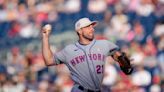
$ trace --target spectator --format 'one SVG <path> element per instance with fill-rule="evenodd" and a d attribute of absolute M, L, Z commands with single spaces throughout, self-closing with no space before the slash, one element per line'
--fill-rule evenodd
<path fill-rule="evenodd" d="M 142 65 L 140 65 L 137 67 L 137 71 L 132 75 L 132 82 L 134 86 L 138 86 L 144 88 L 145 91 L 143 92 L 146 92 L 146 87 L 150 85 L 151 83 L 151 74 L 147 71 L 144 69 Z M 144 79 L 143 77 L 144 75 Z"/>
<path fill-rule="evenodd" d="M 128 17 L 122 12 L 124 11 L 122 5 L 121 4 L 117 4 L 115 7 L 116 15 L 113 16 L 111 20 L 111 24 L 114 31 L 116 31 L 117 35 L 118 33 L 121 35 L 117 36 L 117 39 L 124 40 L 124 39 L 126 36 L 126 35 L 130 29 L 130 26 L 128 22 Z"/>
<path fill-rule="evenodd" d="M 106 92 L 108 92 L 112 90 L 110 89 L 116 82 L 118 77 L 116 76 L 118 75 L 117 72 L 116 68 L 114 66 L 114 61 L 111 59 L 113 58 L 108 57 L 107 59 L 107 63 L 106 61 L 104 72 L 105 72 L 102 84 L 103 84 L 103 90 L 101 91 Z M 112 60 L 113 62 L 111 62 Z"/>

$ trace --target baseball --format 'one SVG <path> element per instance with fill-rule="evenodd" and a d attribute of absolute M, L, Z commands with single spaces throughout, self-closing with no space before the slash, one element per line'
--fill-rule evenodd
<path fill-rule="evenodd" d="M 49 24 L 46 24 L 44 27 L 45 30 L 49 30 L 49 32 L 52 28 L 53 27 Z"/>

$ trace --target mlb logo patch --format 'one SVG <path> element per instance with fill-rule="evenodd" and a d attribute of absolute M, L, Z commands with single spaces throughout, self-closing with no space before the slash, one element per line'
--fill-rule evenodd
<path fill-rule="evenodd" d="M 77 27 L 80 27 L 80 23 L 77 23 Z"/>
<path fill-rule="evenodd" d="M 95 46 L 95 48 L 97 51 L 101 51 L 102 50 L 99 46 Z"/>

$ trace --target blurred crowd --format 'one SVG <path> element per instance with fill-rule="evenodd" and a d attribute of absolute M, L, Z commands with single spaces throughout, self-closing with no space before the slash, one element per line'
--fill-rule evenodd
<path fill-rule="evenodd" d="M 132 75 L 128 76 L 124 75 L 121 71 L 117 63 L 110 57 L 107 58 L 106 61 L 105 73 L 102 88 L 103 92 L 164 92 L 164 0 L 0 0 L 0 55 L 0 92 L 70 92 L 73 85 L 73 83 L 71 80 L 69 71 L 65 65 L 60 65 L 56 66 L 46 67 L 43 60 L 40 47 L 36 48 L 34 44 L 40 45 L 40 31 L 43 25 L 47 23 L 52 24 L 52 35 L 59 35 L 67 31 L 74 32 L 74 24 L 79 18 L 84 17 L 88 17 L 92 20 L 98 20 L 99 24 L 96 28 L 96 39 L 106 39 L 115 43 L 121 47 L 122 51 L 126 52 L 129 57 L 133 59 L 132 63 L 134 67 L 134 71 Z M 59 44 L 60 44 L 64 47 L 66 41 L 60 40 Z M 54 52 L 60 50 L 60 48 L 53 48 Z M 31 42 L 35 40 L 38 42 Z"/>

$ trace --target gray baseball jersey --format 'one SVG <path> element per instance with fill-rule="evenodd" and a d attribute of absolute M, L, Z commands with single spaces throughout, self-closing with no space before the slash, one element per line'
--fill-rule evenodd
<path fill-rule="evenodd" d="M 111 55 L 117 50 L 119 49 L 118 46 L 106 40 L 93 40 L 90 44 L 86 45 L 81 45 L 78 41 L 77 43 L 66 46 L 64 49 L 59 52 L 57 52 L 54 56 L 56 64 L 60 64 L 62 63 L 66 64 L 66 65 L 69 69 L 71 73 L 71 77 L 75 83 L 76 84 L 78 84 L 84 87 L 84 88 L 91 89 L 96 89 L 94 90 L 100 89 L 103 76 L 103 69 L 105 62 L 105 57 Z"/>

